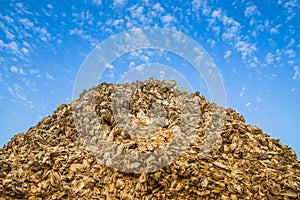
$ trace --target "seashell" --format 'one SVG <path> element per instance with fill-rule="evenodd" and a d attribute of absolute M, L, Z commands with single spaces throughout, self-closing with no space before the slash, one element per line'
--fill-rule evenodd
<path fill-rule="evenodd" d="M 72 183 L 73 187 L 73 191 L 76 193 L 83 189 L 85 185 L 84 181 L 80 180 L 74 180 Z"/>
<path fill-rule="evenodd" d="M 237 143 L 231 143 L 229 146 L 229 148 L 231 152 L 234 151 L 237 147 L 238 146 Z"/>

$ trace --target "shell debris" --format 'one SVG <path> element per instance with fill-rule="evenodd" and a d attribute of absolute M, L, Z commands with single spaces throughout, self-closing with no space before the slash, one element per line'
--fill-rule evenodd
<path fill-rule="evenodd" d="M 82 93 L 78 99 L 69 104 L 59 105 L 52 115 L 45 118 L 25 133 L 14 136 L 9 143 L 0 149 L 0 199 L 190 199 L 300 199 L 300 164 L 293 149 L 266 135 L 260 128 L 247 124 L 244 118 L 231 108 L 226 109 L 210 103 L 198 92 L 190 94 L 181 88 L 177 89 L 175 81 L 169 82 L 150 79 L 143 82 L 139 81 L 133 83 L 119 84 L 102 83 Z M 167 161 L 182 148 L 186 139 L 192 141 L 172 163 Z M 121 172 L 121 168 L 134 170 L 147 169 L 152 172 L 132 173 Z M 216 127 L 221 123 L 220 112 L 224 113 L 224 125 L 218 133 Z M 169 149 L 164 155 L 158 158 L 156 153 L 162 149 Z M 177 99 L 182 96 L 189 97 L 186 102 Z M 144 163 L 140 159 L 140 155 L 146 155 Z M 74 115 L 74 110 L 81 111 Z M 187 118 L 184 113 L 191 113 Z M 80 133 L 79 128 L 86 131 Z M 119 148 L 113 149 L 112 144 Z M 158 166 L 164 166 L 153 171 Z"/>

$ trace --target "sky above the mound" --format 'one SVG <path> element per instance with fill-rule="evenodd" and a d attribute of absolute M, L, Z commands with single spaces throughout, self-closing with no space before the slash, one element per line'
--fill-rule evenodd
<path fill-rule="evenodd" d="M 226 94 L 226 107 L 231 107 L 243 115 L 248 123 L 259 126 L 266 133 L 294 149 L 299 157 L 300 153 L 300 128 L 299 124 L 300 106 L 300 2 L 296 0 L 258 1 L 208 1 L 204 0 L 182 1 L 157 1 L 143 0 L 139 1 L 119 0 L 106 1 L 102 0 L 66 1 L 16 1 L 0 0 L 0 9 L 0 147 L 8 142 L 13 135 L 20 132 L 26 132 L 29 128 L 54 111 L 59 104 L 72 102 L 74 84 L 82 63 L 96 46 L 119 34 L 139 28 L 160 28 L 181 33 L 198 43 L 207 53 L 214 62 L 222 78 Z M 113 61 L 106 69 L 98 83 L 105 81 L 115 83 L 124 81 L 131 73 L 131 79 L 141 79 L 154 75 L 161 79 L 172 78 L 168 70 L 178 74 L 191 86 L 192 90 L 197 90 L 211 101 L 210 93 L 203 77 L 194 69 L 193 65 L 179 55 L 156 49 L 133 50 L 126 53 Z M 145 76 L 132 75 L 145 70 Z M 162 38 L 162 43 L 167 42 Z"/>

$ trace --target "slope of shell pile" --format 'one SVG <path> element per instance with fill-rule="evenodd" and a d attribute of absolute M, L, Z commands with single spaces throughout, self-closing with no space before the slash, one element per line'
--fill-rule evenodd
<path fill-rule="evenodd" d="M 300 199 L 300 164 L 293 150 L 275 139 L 271 138 L 257 127 L 246 124 L 244 118 L 232 109 L 226 109 L 210 103 L 198 93 L 189 93 L 177 87 L 174 81 L 168 82 L 150 79 L 143 82 L 120 84 L 112 84 L 102 83 L 81 94 L 79 99 L 75 100 L 70 104 L 59 105 L 52 115 L 45 118 L 25 133 L 15 135 L 7 145 L 0 149 L 0 199 L 163 199 Z"/>

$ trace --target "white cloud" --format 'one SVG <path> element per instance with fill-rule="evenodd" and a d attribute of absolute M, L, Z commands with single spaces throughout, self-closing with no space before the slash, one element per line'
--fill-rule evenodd
<path fill-rule="evenodd" d="M 26 27 L 25 28 L 29 29 L 33 27 L 34 25 L 29 19 L 25 18 L 22 18 L 18 20 L 22 23 L 24 23 L 22 24 Z"/>
<path fill-rule="evenodd" d="M 6 38 L 10 40 L 13 40 L 15 37 L 16 36 L 12 34 L 9 30 L 5 30 Z"/>
<path fill-rule="evenodd" d="M 173 19 L 173 16 L 169 14 L 166 15 L 161 17 L 161 19 L 162 23 L 167 24 L 171 23 Z"/>
<path fill-rule="evenodd" d="M 164 12 L 165 11 L 163 7 L 162 7 L 160 3 L 156 3 L 153 7 L 154 10 L 158 12 Z"/>
<path fill-rule="evenodd" d="M 270 31 L 271 34 L 279 34 L 279 33 L 278 29 L 274 28 L 271 28 Z"/>
<path fill-rule="evenodd" d="M 205 0 L 193 0 L 192 3 L 192 10 L 197 13 L 200 11 L 202 12 L 202 15 L 207 16 L 209 16 L 211 12 L 211 10 L 210 6 L 207 5 L 207 1 Z"/>
<path fill-rule="evenodd" d="M 95 44 L 99 44 L 99 41 L 95 38 L 90 35 L 90 34 L 85 31 L 84 30 L 75 28 L 76 29 L 73 29 L 69 30 L 69 33 L 72 37 L 72 35 L 76 35 L 80 37 L 85 40 L 89 41 L 91 44 L 91 45 Z"/>
<path fill-rule="evenodd" d="M 245 92 L 246 88 L 246 86 L 243 86 L 243 87 L 240 93 L 240 97 L 244 97 Z"/>
<path fill-rule="evenodd" d="M 296 89 L 294 87 L 290 89 L 290 92 L 294 92 Z"/>
<path fill-rule="evenodd" d="M 295 80 L 295 79 L 299 79 L 300 77 L 300 67 L 298 66 L 294 66 L 294 76 L 291 78 Z"/>
<path fill-rule="evenodd" d="M 116 19 L 118 20 L 114 20 L 112 24 L 117 28 L 120 28 L 124 23 L 124 19 Z"/>
<path fill-rule="evenodd" d="M 37 27 L 36 30 L 40 35 L 40 39 L 45 42 L 48 42 L 49 37 L 50 39 L 50 34 L 48 32 L 46 28 L 41 28 Z"/>
<path fill-rule="evenodd" d="M 247 7 L 246 8 L 244 14 L 247 18 L 248 17 L 256 15 L 260 15 L 260 11 L 259 13 L 258 9 L 256 5 L 252 5 Z"/>
<path fill-rule="evenodd" d="M 145 70 L 145 65 L 143 64 L 141 65 L 140 65 L 135 68 L 139 73 L 143 73 L 144 68 Z"/>
<path fill-rule="evenodd" d="M 12 18 L 8 16 L 4 16 L 4 18 L 7 22 L 9 24 L 13 24 L 14 22 L 13 18 Z"/>
<path fill-rule="evenodd" d="M 38 74 L 39 72 L 39 70 L 37 69 L 30 69 L 29 72 L 31 75 Z"/>
<path fill-rule="evenodd" d="M 23 8 L 23 3 L 16 3 L 16 6 L 20 8 Z"/>
<path fill-rule="evenodd" d="M 131 13 L 131 17 L 137 19 L 139 19 L 139 21 L 144 21 L 145 19 L 144 20 L 145 16 L 143 15 L 144 9 L 144 7 L 136 5 L 133 6 L 129 8 L 129 9 Z"/>
<path fill-rule="evenodd" d="M 255 27 L 257 31 L 262 31 L 260 32 L 266 31 L 270 29 L 270 21 L 269 20 L 265 20 L 265 21 L 260 23 Z"/>
<path fill-rule="evenodd" d="M 229 26 L 240 26 L 240 23 L 236 21 L 232 18 L 225 15 L 222 17 L 222 21 L 224 25 Z"/>
<path fill-rule="evenodd" d="M 211 15 L 214 19 L 215 18 L 221 19 L 222 15 L 222 10 L 220 9 L 216 9 L 218 10 L 214 10 Z"/>
<path fill-rule="evenodd" d="M 274 55 L 271 53 L 267 53 L 266 60 L 267 64 L 273 64 L 274 62 Z"/>
<path fill-rule="evenodd" d="M 289 57 L 287 58 L 292 58 L 296 57 L 296 53 L 295 50 L 291 49 L 287 49 L 284 51 L 284 55 L 285 54 Z"/>
<path fill-rule="evenodd" d="M 278 29 L 283 25 L 279 24 L 274 27 L 270 29 L 270 33 L 273 34 L 279 34 L 279 30 Z"/>
<path fill-rule="evenodd" d="M 149 63 L 150 61 L 150 57 L 149 57 L 145 55 L 141 55 L 140 59 L 145 63 Z"/>
<path fill-rule="evenodd" d="M 19 52 L 19 48 L 16 42 L 14 41 L 11 42 L 7 45 L 8 49 L 12 51 L 14 53 L 18 53 Z"/>
<path fill-rule="evenodd" d="M 247 57 L 251 57 L 251 56 L 254 51 L 256 51 L 256 45 L 254 44 L 248 43 L 244 41 L 238 41 L 236 45 L 235 46 L 236 50 L 242 54 L 242 58 L 244 61 Z"/>
<path fill-rule="evenodd" d="M 18 68 L 15 66 L 11 66 L 10 68 L 11 72 L 16 73 L 18 73 Z"/>
<path fill-rule="evenodd" d="M 29 52 L 27 48 L 22 47 L 21 50 L 23 53 L 28 54 Z"/>
<path fill-rule="evenodd" d="M 116 7 L 117 6 L 121 6 L 125 4 L 126 2 L 126 0 L 114 0 L 113 2 L 113 6 Z"/>
<path fill-rule="evenodd" d="M 17 68 L 17 67 L 13 65 L 13 66 L 10 67 L 10 71 L 14 73 L 19 73 L 17 74 L 25 75 L 25 73 L 23 69 L 21 68 Z"/>
<path fill-rule="evenodd" d="M 259 63 L 259 61 L 257 57 L 255 56 L 254 56 L 250 58 L 247 63 L 248 63 L 249 67 L 257 67 L 257 66 Z M 244 61 L 245 63 L 245 60 Z"/>
<path fill-rule="evenodd" d="M 50 9 L 54 8 L 53 7 L 53 5 L 49 4 L 47 4 L 47 7 Z"/>
<path fill-rule="evenodd" d="M 164 70 L 161 70 L 159 71 L 160 79 L 165 79 L 166 72 Z"/>
<path fill-rule="evenodd" d="M 53 76 L 48 73 L 46 73 L 46 78 L 51 81 L 54 81 L 55 80 Z"/>
<path fill-rule="evenodd" d="M 249 102 L 244 105 L 247 107 L 249 107 L 251 104 L 251 102 Z"/>
<path fill-rule="evenodd" d="M 19 68 L 19 74 L 25 75 L 24 70 L 21 68 Z"/>
<path fill-rule="evenodd" d="M 106 68 L 111 70 L 115 68 L 114 67 L 111 63 L 105 63 L 105 66 Z"/>
<path fill-rule="evenodd" d="M 281 50 L 277 49 L 276 48 L 276 53 L 275 51 L 276 56 L 275 60 L 278 62 L 280 62 L 282 59 L 282 54 Z"/>
<path fill-rule="evenodd" d="M 297 13 L 300 6 L 298 5 L 298 1 L 296 0 L 288 0 L 290 1 L 285 1 L 283 5 L 284 9 L 286 9 L 287 15 L 287 21 L 289 21 L 296 16 Z"/>
<path fill-rule="evenodd" d="M 289 43 L 286 47 L 286 48 L 290 48 L 294 46 L 295 46 L 295 39 L 293 38 L 292 37 Z"/>
<path fill-rule="evenodd" d="M 293 66 L 295 64 L 295 60 L 288 60 L 287 63 L 288 64 Z"/>
<path fill-rule="evenodd" d="M 255 19 L 252 17 L 249 23 L 252 27 L 255 23 Z"/>
<path fill-rule="evenodd" d="M 230 57 L 232 52 L 229 50 L 227 50 L 224 55 L 224 58 L 227 59 Z"/>
<path fill-rule="evenodd" d="M 225 40 L 231 40 L 237 37 L 238 37 L 241 25 L 240 24 L 240 23 L 234 20 L 230 17 L 227 17 L 226 15 L 222 17 L 222 22 L 225 27 L 225 30 L 222 35 L 222 39 Z"/>
<path fill-rule="evenodd" d="M 216 43 L 216 41 L 212 39 L 208 39 L 207 41 L 208 45 L 209 43 L 211 47 L 215 47 Z"/>
<path fill-rule="evenodd" d="M 102 0 L 92 0 L 92 3 L 95 5 L 100 6 L 102 4 Z"/>
<path fill-rule="evenodd" d="M 20 85 L 16 84 L 15 84 L 11 87 L 7 87 L 8 90 L 10 94 L 18 99 L 26 102 L 27 100 L 26 101 L 26 96 L 23 89 Z"/>
<path fill-rule="evenodd" d="M 201 0 L 193 0 L 192 2 L 192 6 L 194 11 L 199 10 L 201 4 Z"/>
<path fill-rule="evenodd" d="M 135 62 L 133 61 L 132 60 L 129 64 L 130 69 L 134 67 L 135 66 Z"/>

